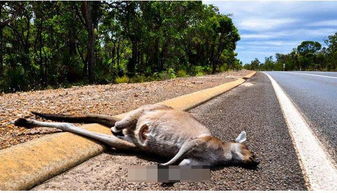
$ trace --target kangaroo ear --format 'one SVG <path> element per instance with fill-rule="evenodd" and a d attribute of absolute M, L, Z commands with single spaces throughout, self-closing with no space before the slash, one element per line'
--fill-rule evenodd
<path fill-rule="evenodd" d="M 237 143 L 242 143 L 246 141 L 246 132 L 244 131 L 243 130 L 235 140 Z"/>

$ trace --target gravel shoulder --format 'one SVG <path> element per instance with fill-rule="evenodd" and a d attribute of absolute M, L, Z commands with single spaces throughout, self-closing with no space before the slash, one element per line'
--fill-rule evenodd
<path fill-rule="evenodd" d="M 237 79 L 250 73 L 252 71 L 243 70 L 237 71 L 227 72 L 211 75 L 196 77 L 179 78 L 161 81 L 156 81 L 143 83 L 123 84 L 93 85 L 62 89 L 53 89 L 37 91 L 23 92 L 8 94 L 0 94 L 0 149 L 2 149 L 37 138 L 50 133 L 59 131 L 55 129 L 36 128 L 29 130 L 13 126 L 10 122 L 20 117 L 32 117 L 30 111 L 44 112 L 49 113 L 63 113 L 77 115 L 90 113 L 114 115 L 126 112 L 134 109 L 142 105 L 147 104 L 155 103 L 172 98 L 203 89 L 213 87 Z"/>
<path fill-rule="evenodd" d="M 190 111 L 197 119 L 208 127 L 214 135 L 225 141 L 232 141 L 244 129 L 247 133 L 247 143 L 251 150 L 253 150 L 261 161 L 258 170 L 251 170 L 239 167 L 231 166 L 217 168 L 211 171 L 211 180 L 206 182 L 182 182 L 176 183 L 171 186 L 164 186 L 159 183 L 139 183 L 127 181 L 127 168 L 131 165 L 152 165 L 166 161 L 146 155 L 136 155 L 132 153 L 126 153 L 110 150 L 83 163 L 66 172 L 55 177 L 38 186 L 34 187 L 33 190 L 306 190 L 306 186 L 288 130 L 276 97 L 272 87 L 267 77 L 261 73 L 257 73 L 257 75 L 242 85 L 211 100 L 195 108 Z"/>

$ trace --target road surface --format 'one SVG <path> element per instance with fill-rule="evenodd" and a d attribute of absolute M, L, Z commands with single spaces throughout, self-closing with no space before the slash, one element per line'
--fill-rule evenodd
<path fill-rule="evenodd" d="M 305 117 L 310 126 L 323 144 L 333 159 L 337 162 L 337 72 L 266 72 L 274 78 L 292 100 Z"/>
<path fill-rule="evenodd" d="M 124 153 L 111 150 L 93 158 L 66 172 L 49 180 L 44 183 L 33 188 L 33 190 L 306 190 L 306 186 L 295 150 L 273 88 L 267 76 L 262 73 L 257 73 L 257 75 L 240 86 L 193 109 L 190 112 L 209 128 L 214 135 L 225 141 L 234 140 L 237 135 L 244 129 L 247 133 L 247 144 L 257 155 L 261 162 L 257 170 L 251 170 L 232 166 L 222 167 L 211 171 L 211 180 L 206 182 L 182 182 L 176 183 L 171 186 L 164 186 L 158 183 L 139 183 L 127 181 L 127 170 L 130 165 L 152 165 L 157 163 L 167 161 L 145 155 L 137 156 L 132 153 Z"/>

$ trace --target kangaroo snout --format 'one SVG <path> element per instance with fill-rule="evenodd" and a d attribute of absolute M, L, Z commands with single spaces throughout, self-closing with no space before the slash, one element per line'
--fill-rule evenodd
<path fill-rule="evenodd" d="M 246 167 L 251 168 L 255 168 L 253 169 L 258 168 L 256 167 L 260 164 L 260 160 L 256 157 L 257 156 L 253 154 L 253 155 L 248 158 L 248 159 L 243 161 L 243 163 Z"/>
<path fill-rule="evenodd" d="M 251 165 L 255 166 L 259 165 L 260 161 L 254 154 L 251 158 L 250 156 L 250 159 Z"/>

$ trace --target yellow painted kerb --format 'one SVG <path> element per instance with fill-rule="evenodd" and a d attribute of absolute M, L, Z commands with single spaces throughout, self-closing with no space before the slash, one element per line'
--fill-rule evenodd
<path fill-rule="evenodd" d="M 50 178 L 67 170 L 90 158 L 103 152 L 106 146 L 100 144 L 95 141 L 69 133 L 63 133 L 51 134 L 34 140 L 5 149 L 0 151 L 0 190 L 26 190 Z M 249 78 L 255 74 L 255 72 L 253 72 L 240 79 L 211 88 L 199 91 L 181 96 L 161 102 L 161 104 L 165 104 L 174 108 L 182 110 L 187 110 L 207 101 L 214 97 L 219 95 L 241 84 L 245 81 L 243 78 Z M 102 133 L 111 134 L 109 129 L 98 124 L 88 124 L 81 127 L 93 131 Z M 126 114 L 115 115 L 116 118 L 121 118 Z"/>

